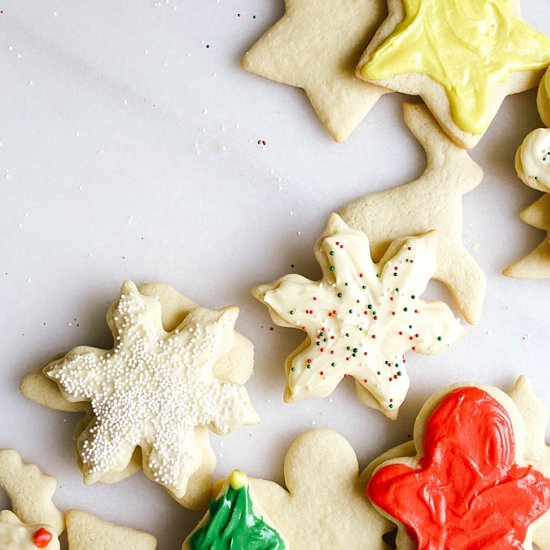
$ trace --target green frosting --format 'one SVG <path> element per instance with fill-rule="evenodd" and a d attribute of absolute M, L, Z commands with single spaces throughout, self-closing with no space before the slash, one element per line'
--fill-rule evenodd
<path fill-rule="evenodd" d="M 208 524 L 195 532 L 190 539 L 189 543 L 191 550 L 284 550 L 286 546 L 281 537 L 275 530 L 253 514 L 253 506 L 250 498 L 248 484 L 236 489 L 229 485 L 225 493 L 216 500 L 212 501 L 209 508 L 210 516 Z"/>

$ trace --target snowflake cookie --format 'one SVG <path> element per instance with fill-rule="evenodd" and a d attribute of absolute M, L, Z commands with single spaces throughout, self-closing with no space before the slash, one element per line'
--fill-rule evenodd
<path fill-rule="evenodd" d="M 469 384 L 455 385 L 432 396 L 421 410 L 415 424 L 414 441 L 393 449 L 369 466 L 361 477 L 368 480 L 366 492 L 377 510 L 398 525 L 397 549 L 439 550 L 444 548 L 531 549 L 533 540 L 538 543 L 544 539 L 550 520 L 550 462 L 531 456 L 534 448 L 538 454 L 541 447 L 528 423 L 530 418 L 539 419 L 540 409 L 537 403 L 534 409 L 530 402 L 530 386 L 520 377 L 510 396 L 494 387 Z"/>
<path fill-rule="evenodd" d="M 56 508 L 52 501 L 56 486 L 56 480 L 52 477 L 43 473 L 34 464 L 25 464 L 16 450 L 0 449 L 0 487 L 8 496 L 11 502 L 12 510 L 4 510 L 0 512 L 0 548 L 27 550 L 45 549 L 50 550 L 56 550 L 60 549 L 58 537 L 63 530 L 65 525 L 63 514 Z"/>
<path fill-rule="evenodd" d="M 64 399 L 86 412 L 77 441 L 79 460 L 86 483 L 118 481 L 134 472 L 141 452 L 143 469 L 147 476 L 164 486 L 182 505 L 193 508 L 202 506 L 209 495 L 211 476 L 215 461 L 208 442 L 207 428 L 223 435 L 241 424 L 258 422 L 258 418 L 242 385 L 251 374 L 252 364 L 251 346 L 233 333 L 238 312 L 236 306 L 214 311 L 196 306 L 165 285 L 147 285 L 140 290 L 131 282 L 125 282 L 118 299 L 107 314 L 107 322 L 113 334 L 115 344 L 112 351 L 80 346 L 42 368 L 43 373 L 56 383 Z M 44 404 L 58 403 L 50 385 L 44 395 L 39 392 L 46 387 L 33 373 L 21 386 L 24 394 Z M 244 355 L 247 359 L 234 373 L 227 369 L 234 366 L 236 358 Z"/>
<path fill-rule="evenodd" d="M 435 354 L 462 336 L 464 329 L 445 303 L 424 301 L 420 298 L 435 270 L 436 232 L 431 232 L 418 237 L 410 237 L 394 241 L 378 265 L 371 260 L 368 236 L 347 226 L 338 215 L 332 213 L 322 236 L 315 246 L 315 254 L 323 272 L 321 281 L 311 281 L 299 275 L 288 275 L 271 284 L 262 285 L 254 289 L 253 294 L 267 306 L 274 322 L 278 325 L 300 329 L 307 335 L 302 345 L 289 356 L 286 362 L 287 384 L 284 395 L 286 401 L 291 402 L 310 396 L 324 397 L 331 393 L 343 378 L 351 377 L 355 379 L 359 398 L 367 405 L 379 410 L 391 418 L 395 418 L 409 388 L 404 353 L 414 351 L 425 354 Z"/>

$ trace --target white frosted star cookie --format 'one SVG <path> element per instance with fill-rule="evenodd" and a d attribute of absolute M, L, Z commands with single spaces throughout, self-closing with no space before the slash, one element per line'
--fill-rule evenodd
<path fill-rule="evenodd" d="M 424 173 L 415 181 L 390 189 L 366 195 L 340 209 L 341 216 L 349 225 L 366 233 L 370 240 L 372 257 L 376 262 L 383 256 L 391 241 L 409 235 L 417 235 L 434 229 L 438 232 L 437 265 L 434 277 L 446 285 L 466 320 L 472 324 L 478 323 L 485 294 L 486 280 L 484 273 L 462 243 L 462 196 L 476 188 L 482 180 L 482 170 L 469 156 L 466 150 L 459 147 L 446 136 L 424 105 L 404 103 L 404 118 L 406 124 L 425 150 L 427 163 Z"/>
<path fill-rule="evenodd" d="M 187 537 L 182 546 L 182 550 L 211 550 L 215 548 L 225 548 L 265 550 L 284 550 L 289 548 L 288 543 L 275 526 L 256 497 L 253 490 L 250 486 L 248 477 L 242 471 L 234 470 L 223 483 L 215 499 L 211 502 L 209 510 L 191 534 Z"/>
<path fill-rule="evenodd" d="M 155 550 L 157 545 L 155 537 L 151 534 L 127 527 L 114 524 L 80 510 L 70 510 L 66 515 L 69 550 Z"/>
<path fill-rule="evenodd" d="M 165 312 L 162 307 L 178 294 L 165 285 L 148 285 L 141 293 L 132 282 L 125 282 L 118 299 L 106 315 L 116 343 L 111 351 L 79 346 L 43 368 L 44 375 L 56 382 L 63 397 L 86 412 L 76 443 L 85 483 L 117 481 L 136 471 L 136 447 L 141 449 L 143 469 L 147 476 L 161 484 L 184 506 L 195 508 L 203 505 L 209 496 L 212 471 L 215 461 L 208 442 L 207 428 L 225 434 L 243 423 L 257 422 L 258 418 L 242 385 L 252 371 L 252 349 L 241 340 L 234 337 L 234 324 L 239 310 L 233 307 L 215 311 L 199 308 L 182 298 Z M 47 405 L 57 400 L 51 386 L 42 385 L 34 374 L 21 385 L 24 394 Z M 243 356 L 248 358 L 231 376 L 224 359 L 233 367 L 235 358 Z M 45 396 L 37 391 L 47 387 Z M 232 351 L 236 344 L 244 349 Z"/>
<path fill-rule="evenodd" d="M 0 449 L 0 487 L 7 495 L 10 500 L 13 511 L 3 510 L 0 514 L 0 548 L 28 550 L 44 549 L 51 550 L 59 550 L 59 544 L 58 537 L 64 529 L 65 523 L 63 515 L 56 507 L 52 501 L 56 486 L 56 480 L 52 477 L 41 472 L 38 467 L 32 464 L 25 464 L 16 450 Z"/>
<path fill-rule="evenodd" d="M 550 39 L 525 23 L 519 17 L 518 1 L 513 0 L 388 0 L 389 14 L 365 52 L 358 65 L 357 74 L 366 81 L 408 94 L 420 95 L 445 131 L 454 141 L 465 147 L 474 147 L 482 137 L 506 96 L 535 87 L 543 72 L 550 63 Z"/>
<path fill-rule="evenodd" d="M 528 134 L 516 152 L 515 161 L 515 165 L 516 171 L 520 179 L 528 186 L 543 192 L 550 192 L 550 128 L 540 128 L 534 130 Z"/>
<path fill-rule="evenodd" d="M 299 275 L 288 275 L 270 284 L 261 285 L 253 290 L 254 296 L 266 305 L 274 322 L 278 325 L 300 329 L 306 333 L 306 340 L 288 357 L 285 365 L 287 380 L 284 397 L 289 402 L 312 396 L 324 397 L 331 393 L 343 378 L 351 377 L 355 379 L 358 396 L 363 403 L 379 410 L 391 418 L 395 418 L 409 387 L 404 355 L 408 350 L 430 355 L 437 353 L 461 336 L 465 331 L 444 302 L 427 302 L 420 298 L 435 270 L 436 233 L 432 232 L 418 237 L 409 237 L 394 241 L 378 264 L 371 260 L 368 235 L 347 226 L 338 215 L 332 214 L 322 235 L 315 247 L 315 254 L 323 273 L 321 281 L 311 281 Z"/>
<path fill-rule="evenodd" d="M 384 534 L 391 530 L 391 524 L 374 510 L 364 494 L 364 485 L 360 482 L 357 458 L 353 449 L 341 435 L 329 429 L 318 429 L 301 434 L 291 445 L 286 455 L 284 465 L 285 488 L 273 482 L 260 479 L 251 479 L 251 486 L 270 518 L 288 541 L 288 548 L 326 550 L 342 549 L 357 550 L 383 550 L 387 548 L 382 538 Z"/>
<path fill-rule="evenodd" d="M 322 123 L 336 141 L 344 141 L 361 121 L 382 94 L 387 93 L 386 89 L 358 80 L 355 75 L 355 66 L 362 51 L 371 38 L 385 14 L 385 0 L 341 0 L 336 4 L 330 0 L 285 0 L 286 14 L 258 40 L 243 57 L 241 63 L 246 70 L 279 82 L 303 88 Z"/>

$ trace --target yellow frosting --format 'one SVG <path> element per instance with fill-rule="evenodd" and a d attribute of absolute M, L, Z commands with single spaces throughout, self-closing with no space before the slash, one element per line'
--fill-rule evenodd
<path fill-rule="evenodd" d="M 229 476 L 228 480 L 230 485 L 233 489 L 237 490 L 243 487 L 248 486 L 248 479 L 247 475 L 243 472 L 238 470 L 233 470 Z"/>
<path fill-rule="evenodd" d="M 510 73 L 543 69 L 550 64 L 550 39 L 514 16 L 512 10 L 515 3 L 510 0 L 402 0 L 405 10 L 405 17 L 359 71 L 364 78 L 370 80 L 379 80 L 405 73 L 418 73 L 426 75 L 443 86 L 448 97 L 454 122 L 463 130 L 472 134 L 481 134 L 487 129 L 492 117 L 492 98 L 498 83 L 505 81 Z"/>

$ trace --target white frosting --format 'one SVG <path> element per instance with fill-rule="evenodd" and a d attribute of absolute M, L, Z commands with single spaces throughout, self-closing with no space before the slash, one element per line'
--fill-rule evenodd
<path fill-rule="evenodd" d="M 520 152 L 523 171 L 523 175 L 527 178 L 533 178 L 541 186 L 545 188 L 550 192 L 550 129 L 544 128 L 539 128 L 529 133 L 522 143 Z"/>
<path fill-rule="evenodd" d="M 27 525 L 22 523 L 8 522 L 0 522 L 0 550 L 39 550 L 33 541 L 33 536 L 39 528 L 43 528 L 48 530 L 52 535 L 52 539 L 48 545 L 40 547 L 46 550 L 55 550 L 59 549 L 59 544 L 58 539 L 51 527 L 43 525 Z"/>
<path fill-rule="evenodd" d="M 427 302 L 419 298 L 435 270 L 435 236 L 433 232 L 420 237 L 409 238 L 397 249 L 393 246 L 393 257 L 386 262 L 376 265 L 371 260 L 367 235 L 349 228 L 337 215 L 332 215 L 318 250 L 324 276 L 318 283 L 291 274 L 274 283 L 262 299 L 276 314 L 274 319 L 285 325 L 300 328 L 307 333 L 309 344 L 287 361 L 288 386 L 291 401 L 307 396 L 327 396 L 344 377 L 352 376 L 371 393 L 383 410 L 396 410 L 403 402 L 409 386 L 404 353 L 411 350 L 426 354 L 436 353 L 462 335 L 463 329 L 444 302 Z"/>
<path fill-rule="evenodd" d="M 137 444 L 143 449 L 145 467 L 153 478 L 180 497 L 185 494 L 189 478 L 200 465 L 200 451 L 197 446 L 194 428 L 205 425 L 220 433 L 227 433 L 243 422 L 253 422 L 258 419 L 244 388 L 236 384 L 222 382 L 215 378 L 212 368 L 215 361 L 225 352 L 224 343 L 233 336 L 233 328 L 238 312 L 237 308 L 215 311 L 199 308 L 191 312 L 177 329 L 170 333 L 165 332 L 161 322 L 161 308 L 157 299 L 141 295 L 133 283 L 127 282 L 123 287 L 119 300 L 108 320 L 116 335 L 116 345 L 112 352 L 93 348 L 77 348 L 62 359 L 46 367 L 45 373 L 57 382 L 71 400 L 90 400 L 95 420 L 79 450 L 85 476 L 92 482 L 101 479 L 101 474 L 124 469 Z"/>

